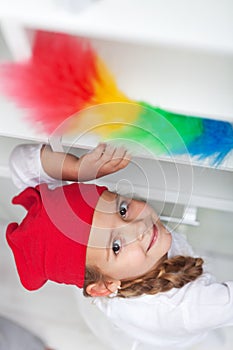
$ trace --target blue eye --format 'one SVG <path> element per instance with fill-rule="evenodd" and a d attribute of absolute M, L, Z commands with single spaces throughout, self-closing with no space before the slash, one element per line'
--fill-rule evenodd
<path fill-rule="evenodd" d="M 128 210 L 128 206 L 127 202 L 124 201 L 123 203 L 122 201 L 119 207 L 119 213 L 123 219 L 126 217 L 127 211 Z"/>
<path fill-rule="evenodd" d="M 114 254 L 116 255 L 120 252 L 121 248 L 121 240 L 119 239 L 117 239 L 113 241 L 112 248 Z"/>

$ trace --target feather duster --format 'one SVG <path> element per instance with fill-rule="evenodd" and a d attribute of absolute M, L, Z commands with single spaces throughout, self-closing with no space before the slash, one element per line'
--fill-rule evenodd
<path fill-rule="evenodd" d="M 14 100 L 18 106 L 29 109 L 28 121 L 32 123 L 38 122 L 47 133 L 51 133 L 70 116 L 75 115 L 74 121 L 67 132 L 79 132 L 87 128 L 93 127 L 96 132 L 101 134 L 103 141 L 117 138 L 134 141 L 144 145 L 158 155 L 165 154 L 183 154 L 188 152 L 192 156 L 196 156 L 199 160 L 211 157 L 212 165 L 220 165 L 233 147 L 233 129 L 232 124 L 227 122 L 174 113 L 149 104 L 143 101 L 133 101 L 118 89 L 115 79 L 104 63 L 96 53 L 87 40 L 64 34 L 40 32 L 36 33 L 31 59 L 24 62 L 3 63 L 0 68 L 0 76 L 3 94 Z M 94 112 L 91 107 L 103 106 Z M 85 112 L 89 110 L 89 114 Z"/>

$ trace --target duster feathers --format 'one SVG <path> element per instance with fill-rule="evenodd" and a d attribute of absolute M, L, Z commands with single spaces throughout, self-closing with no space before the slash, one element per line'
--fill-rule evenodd
<path fill-rule="evenodd" d="M 151 105 L 145 102 L 130 100 L 124 93 L 119 90 L 111 73 L 95 52 L 87 40 L 63 34 L 37 32 L 34 43 L 33 51 L 30 60 L 23 62 L 4 63 L 1 67 L 0 75 L 4 94 L 10 97 L 21 107 L 30 109 L 28 120 L 33 123 L 39 122 L 48 133 L 53 132 L 64 120 L 72 115 L 76 114 L 75 123 L 72 127 L 76 132 L 80 131 L 85 123 L 86 113 L 80 112 L 89 107 L 105 104 L 96 118 L 96 112 L 86 124 L 102 124 L 101 133 L 103 140 L 114 138 L 122 138 L 142 143 L 156 154 L 182 154 L 187 152 L 191 155 L 202 159 L 210 157 L 214 165 L 219 165 L 233 148 L 233 130 L 232 123 L 173 113 Z"/>

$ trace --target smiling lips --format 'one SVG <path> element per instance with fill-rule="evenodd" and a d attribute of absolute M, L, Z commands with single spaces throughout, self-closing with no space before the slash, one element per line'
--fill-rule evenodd
<path fill-rule="evenodd" d="M 153 225 L 153 228 L 151 240 L 149 245 L 147 249 L 148 252 L 152 246 L 153 246 L 157 239 L 158 235 L 158 230 L 156 225 Z"/>

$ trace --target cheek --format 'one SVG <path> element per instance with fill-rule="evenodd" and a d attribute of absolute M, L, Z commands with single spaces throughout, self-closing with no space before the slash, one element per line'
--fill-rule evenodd
<path fill-rule="evenodd" d="M 148 216 L 151 215 L 151 208 L 145 203 L 137 203 L 137 201 L 133 207 L 135 219 L 139 220 L 142 219 L 143 219 Z"/>
<path fill-rule="evenodd" d="M 154 256 L 155 260 L 158 260 L 163 256 L 168 253 L 169 250 L 171 246 L 172 238 L 170 233 L 167 233 L 167 232 L 165 229 L 162 235 L 161 239 L 159 243 L 155 248 L 154 251 L 152 248 L 151 253 Z"/>
<path fill-rule="evenodd" d="M 86 258 L 86 265 L 91 265 L 96 266 L 102 268 L 100 267 L 104 264 L 103 259 L 103 251 L 102 249 L 98 249 L 91 247 L 87 247 Z"/>
<path fill-rule="evenodd" d="M 134 272 L 137 276 L 139 274 L 139 270 L 144 267 L 147 261 L 146 257 L 144 253 L 141 249 L 131 249 L 126 252 L 124 252 L 124 257 L 125 258 L 121 257 L 121 263 L 123 268 L 124 266 L 124 271 L 130 273 Z"/>

